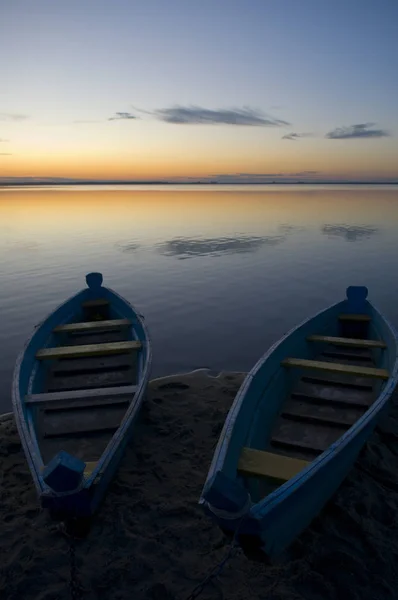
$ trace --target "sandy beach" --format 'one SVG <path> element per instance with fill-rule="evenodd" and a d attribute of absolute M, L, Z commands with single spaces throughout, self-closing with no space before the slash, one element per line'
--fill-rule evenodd
<path fill-rule="evenodd" d="M 241 373 L 222 373 L 215 377 L 203 370 L 189 374 L 173 376 L 152 381 L 135 435 L 87 538 L 76 543 L 77 568 L 84 599 L 184 600 L 194 588 L 225 555 L 229 542 L 202 512 L 197 503 L 212 455 L 227 412 L 244 377 Z M 398 556 L 398 405 L 393 404 L 364 449 L 350 475 L 319 516 L 278 561 L 272 565 L 249 561 L 240 551 L 229 560 L 219 578 L 202 592 L 200 599 L 262 600 L 303 599 L 308 600 L 398 598 L 398 575 L 396 571 Z M 13 419 L 9 417 L 0 421 L 0 598 L 7 600 L 50 600 L 70 598 L 68 543 L 56 524 L 40 509 Z"/>

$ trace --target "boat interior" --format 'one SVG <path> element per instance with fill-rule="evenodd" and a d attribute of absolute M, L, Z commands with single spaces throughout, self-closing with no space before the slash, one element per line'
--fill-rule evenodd
<path fill-rule="evenodd" d="M 39 362 L 32 393 L 25 397 L 25 407 L 33 413 L 36 436 L 44 466 L 61 450 L 86 461 L 85 477 L 89 476 L 114 433 L 120 424 L 137 388 L 137 379 L 140 373 L 139 358 L 141 343 L 136 337 L 131 319 L 121 318 L 107 298 L 97 298 L 82 301 L 76 311 L 74 320 L 53 328 L 51 346 L 38 350 L 35 355 Z"/>
<path fill-rule="evenodd" d="M 333 335 L 306 335 L 305 342 L 309 348 L 311 359 L 286 356 L 281 360 L 285 378 L 290 379 L 286 387 L 286 394 L 280 400 L 272 415 L 267 411 L 267 402 L 263 403 L 263 409 L 254 414 L 255 426 L 240 453 L 237 470 L 239 479 L 250 492 L 253 501 L 257 502 L 294 476 L 335 442 L 366 412 L 378 396 L 389 375 L 384 356 L 387 346 L 372 326 L 372 317 L 368 314 L 339 314 Z"/>

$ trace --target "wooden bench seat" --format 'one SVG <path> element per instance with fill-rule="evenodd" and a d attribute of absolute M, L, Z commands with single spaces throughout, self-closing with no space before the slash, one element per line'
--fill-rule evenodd
<path fill-rule="evenodd" d="M 284 483 L 293 477 L 302 470 L 309 464 L 307 461 L 268 452 L 244 447 L 242 450 L 238 465 L 238 472 L 243 475 L 251 477 L 260 477 L 273 480 L 279 483 Z"/>
<path fill-rule="evenodd" d="M 371 321 L 371 317 L 369 315 L 363 314 L 340 314 L 338 318 L 339 318 L 340 321 L 352 321 L 367 322 Z"/>
<path fill-rule="evenodd" d="M 308 342 L 322 342 L 334 345 L 339 346 L 353 347 L 370 349 L 375 348 L 387 348 L 386 344 L 380 340 L 367 340 L 351 338 L 337 337 L 318 335 L 311 335 L 306 338 Z"/>
<path fill-rule="evenodd" d="M 138 387 L 134 385 L 128 385 L 126 386 L 120 386 L 104 388 L 74 390 L 59 392 L 52 392 L 33 394 L 25 396 L 25 404 L 41 404 L 59 402 L 65 403 L 69 402 L 84 401 L 88 403 L 91 401 L 97 401 L 103 398 L 113 397 L 118 398 L 125 396 L 129 396 L 135 393 Z"/>
<path fill-rule="evenodd" d="M 389 378 L 389 372 L 385 369 L 352 365 L 304 359 L 294 358 L 286 358 L 281 363 L 283 367 L 310 369 L 318 370 L 333 373 L 366 377 L 375 378 L 386 380 Z"/>
<path fill-rule="evenodd" d="M 115 354 L 129 352 L 141 348 L 141 342 L 137 341 L 123 341 L 121 342 L 114 342 L 94 344 L 70 346 L 62 346 L 50 348 L 46 348 L 39 350 L 36 354 L 36 358 L 40 360 L 67 358 L 74 358 L 96 356 Z"/>
<path fill-rule="evenodd" d="M 99 330 L 105 330 L 116 329 L 124 327 L 129 327 L 132 323 L 132 321 L 128 319 L 116 319 L 112 320 L 95 321 L 83 322 L 79 322 L 62 325 L 55 327 L 53 331 L 56 333 L 61 333 L 88 332 Z"/>

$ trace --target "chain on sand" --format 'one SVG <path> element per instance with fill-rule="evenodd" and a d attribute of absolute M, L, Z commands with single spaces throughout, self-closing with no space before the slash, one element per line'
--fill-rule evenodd
<path fill-rule="evenodd" d="M 211 583 L 214 579 L 218 577 L 223 569 L 228 560 L 234 555 L 240 551 L 240 548 L 236 542 L 237 541 L 233 541 L 230 546 L 224 558 L 213 568 L 205 579 L 200 583 L 199 583 L 185 600 L 195 600 L 203 591 L 207 585 Z"/>
<path fill-rule="evenodd" d="M 70 595 L 72 600 L 81 600 L 82 596 L 83 589 L 79 581 L 78 576 L 76 562 L 76 550 L 75 541 L 73 536 L 66 534 L 69 544 L 70 575 L 69 582 Z"/>
<path fill-rule="evenodd" d="M 199 597 L 205 588 L 215 579 L 220 575 L 225 565 L 229 559 L 240 551 L 240 548 L 236 540 L 236 534 L 225 556 L 210 572 L 193 590 L 184 600 L 194 600 Z M 67 533 L 66 529 L 63 529 L 69 544 L 70 576 L 69 585 L 71 600 L 81 600 L 83 595 L 83 588 L 79 580 L 76 562 L 76 548 L 74 536 Z"/>

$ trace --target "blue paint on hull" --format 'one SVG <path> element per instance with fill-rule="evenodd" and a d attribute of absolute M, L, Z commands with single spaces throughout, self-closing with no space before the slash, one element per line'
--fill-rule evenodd
<path fill-rule="evenodd" d="M 340 485 L 352 467 L 360 451 L 373 431 L 396 386 L 398 378 L 398 365 L 397 356 L 398 340 L 396 330 L 378 310 L 366 299 L 367 288 L 351 288 L 347 289 L 347 299 L 332 306 L 300 324 L 289 332 L 262 357 L 247 376 L 241 387 L 229 412 L 216 449 L 199 502 L 207 514 L 226 532 L 235 533 L 239 527 L 238 538 L 244 547 L 248 540 L 269 557 L 276 557 L 307 527 Z M 281 361 L 287 357 L 314 359 L 317 351 L 316 345 L 306 342 L 306 336 L 314 334 L 332 336 L 339 336 L 338 317 L 340 313 L 358 313 L 370 315 L 369 339 L 384 340 L 387 346 L 385 350 L 375 352 L 378 367 L 388 369 L 391 377 L 385 382 L 377 384 L 378 396 L 368 410 L 339 438 L 295 476 L 263 497 L 255 501 L 244 510 L 244 494 L 239 495 L 232 482 L 239 483 L 244 491 L 251 491 L 250 482 L 238 474 L 237 465 L 243 447 L 265 449 L 273 426 L 284 402 L 298 377 L 296 369 L 288 370 L 281 367 Z M 220 489 L 212 489 L 216 474 L 220 472 L 231 481 L 224 485 L 225 498 L 220 500 Z M 234 500 L 234 511 L 229 507 Z M 216 507 L 213 503 L 214 499 L 219 503 Z M 242 498 L 240 506 L 236 503 Z"/>
<path fill-rule="evenodd" d="M 36 489 L 43 507 L 59 513 L 64 517 L 88 517 L 94 513 L 106 492 L 108 487 L 123 456 L 124 450 L 133 433 L 135 423 L 145 396 L 149 379 L 152 359 L 151 343 L 148 331 L 142 315 L 129 303 L 110 288 L 102 287 L 102 275 L 98 273 L 88 274 L 86 280 L 89 287 L 76 294 L 58 307 L 36 327 L 17 359 L 14 371 L 12 386 L 12 394 L 13 410 L 21 441 Z M 133 339 L 139 340 L 142 345 L 138 355 L 137 389 L 117 430 L 114 434 L 90 475 L 84 478 L 79 486 L 74 490 L 58 493 L 47 484 L 44 478 L 46 474 L 35 428 L 35 414 L 31 406 L 25 403 L 25 396 L 32 393 L 37 394 L 43 392 L 45 370 L 35 356 L 39 349 L 57 346 L 59 342 L 52 331 L 56 326 L 82 320 L 82 302 L 102 297 L 110 302 L 111 318 L 126 318 L 132 321 Z"/>

